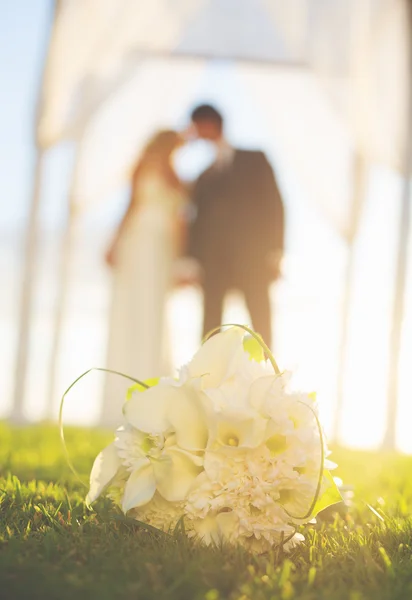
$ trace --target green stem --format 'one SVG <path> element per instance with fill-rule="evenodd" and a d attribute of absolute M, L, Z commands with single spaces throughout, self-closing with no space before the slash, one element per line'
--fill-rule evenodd
<path fill-rule="evenodd" d="M 97 371 L 115 374 L 123 377 L 141 385 L 148 390 L 149 386 L 143 382 L 137 379 L 123 373 L 109 369 L 95 367 L 88 370 L 81 375 L 73 382 L 70 385 L 64 393 L 61 399 L 59 411 L 59 426 L 60 436 L 67 463 L 76 478 L 81 484 L 87 488 L 89 487 L 81 478 L 74 466 L 70 458 L 65 439 L 64 433 L 63 414 L 63 410 L 66 397 L 72 389 L 80 380 L 93 371 Z"/>
<path fill-rule="evenodd" d="M 287 515 L 291 518 L 295 519 L 302 520 L 306 519 L 312 515 L 320 494 L 322 484 L 324 468 L 324 442 L 322 430 L 319 419 L 314 409 L 309 405 L 302 401 L 298 401 L 308 408 L 313 414 L 315 418 L 320 438 L 321 454 L 320 466 L 317 486 L 315 494 L 311 504 L 306 514 L 301 516 L 291 514 L 283 507 Z"/>

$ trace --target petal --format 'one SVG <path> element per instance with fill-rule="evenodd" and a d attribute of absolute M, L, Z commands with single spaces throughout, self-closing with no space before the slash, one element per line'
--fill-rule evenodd
<path fill-rule="evenodd" d="M 149 460 L 145 458 L 138 460 L 137 469 L 132 472 L 126 484 L 123 499 L 122 508 L 125 513 L 131 509 L 142 506 L 149 502 L 152 498 L 156 489 L 156 484 L 152 466 Z"/>
<path fill-rule="evenodd" d="M 204 453 L 200 454 L 202 455 L 192 453 L 192 452 L 185 450 L 181 449 L 176 446 L 172 449 L 186 456 L 190 459 L 193 464 L 199 467 L 203 467 L 204 463 Z"/>
<path fill-rule="evenodd" d="M 202 407 L 202 401 L 201 397 L 202 393 L 198 391 L 189 385 L 185 385 L 179 388 L 174 388 L 175 392 L 175 396 L 168 406 L 168 414 L 171 425 L 175 432 L 177 445 L 182 448 L 192 450 L 201 450 L 205 448 L 208 440 L 208 431 L 204 411 Z"/>
<path fill-rule="evenodd" d="M 221 538 L 226 541 L 230 541 L 234 533 L 236 537 L 236 532 L 239 522 L 239 517 L 231 510 L 221 512 L 216 516 L 216 520 Z"/>
<path fill-rule="evenodd" d="M 171 502 L 184 500 L 188 493 L 194 480 L 203 469 L 195 465 L 191 459 L 187 454 L 175 449 L 171 449 L 164 453 L 163 458 L 152 462 L 158 491 L 166 500 Z"/>
<path fill-rule="evenodd" d="M 202 388 L 217 387 L 221 382 L 234 374 L 237 362 L 244 352 L 243 345 L 244 332 L 239 328 L 233 327 L 225 331 L 217 334 L 208 339 L 197 352 L 188 366 L 188 372 L 190 377 L 202 377 Z"/>
<path fill-rule="evenodd" d="M 258 415 L 253 418 L 240 418 L 234 414 L 226 413 L 225 418 L 218 421 L 216 427 L 216 434 L 215 441 L 225 446 L 232 447 L 257 447 L 264 441 L 267 422 Z"/>
<path fill-rule="evenodd" d="M 99 453 L 94 462 L 90 476 L 90 486 L 86 501 L 88 503 L 94 502 L 115 478 L 121 466 L 121 462 L 114 443 L 112 443 Z"/>
<path fill-rule="evenodd" d="M 174 391 L 176 388 L 167 384 L 160 384 L 145 391 L 137 393 L 124 405 L 123 410 L 126 420 L 134 427 L 146 433 L 154 434 L 164 432 L 170 425 L 167 416 L 167 407 L 171 394 L 174 398 Z"/>
<path fill-rule="evenodd" d="M 281 391 L 282 388 L 280 379 L 278 375 L 269 376 L 261 377 L 253 382 L 250 387 L 249 394 L 249 402 L 252 407 L 259 411 L 263 408 L 266 401 L 270 393 L 276 390 Z"/>
<path fill-rule="evenodd" d="M 234 377 L 221 384 L 220 388 L 211 388 L 204 391 L 207 401 L 204 405 L 209 418 L 213 419 L 216 413 L 223 413 L 226 411 L 232 411 L 242 414 L 244 418 L 256 415 L 256 411 L 250 407 L 248 394 L 249 392 L 249 383 L 244 383 L 240 377 Z"/>
<path fill-rule="evenodd" d="M 217 525 L 216 517 L 208 515 L 201 519 L 197 519 L 193 521 L 193 526 L 194 530 L 204 544 L 209 545 L 217 545 L 220 541 L 218 523 Z"/>

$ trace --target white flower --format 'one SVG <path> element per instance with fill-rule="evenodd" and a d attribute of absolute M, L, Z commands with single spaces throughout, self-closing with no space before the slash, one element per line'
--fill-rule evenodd
<path fill-rule="evenodd" d="M 93 501 L 106 489 L 110 488 L 112 497 L 137 519 L 163 529 L 173 527 L 181 516 L 185 517 L 186 531 L 208 543 L 238 543 L 255 552 L 263 552 L 283 542 L 288 549 L 303 539 L 295 530 L 295 525 L 309 521 L 315 514 L 314 506 L 320 483 L 322 457 L 328 455 L 319 426 L 316 403 L 308 396 L 288 392 L 289 374 L 275 375 L 270 361 L 252 361 L 243 347 L 243 331 L 238 328 L 232 328 L 209 339 L 181 371 L 178 380 L 161 380 L 157 386 L 136 394 L 123 408 L 127 426 L 117 431 L 115 441 L 98 455 L 93 467 L 90 480 L 89 501 Z M 321 494 L 332 484 L 323 477 Z M 328 504 L 338 499 L 329 488 Z"/>
<path fill-rule="evenodd" d="M 150 502 L 139 508 L 132 509 L 129 514 L 132 517 L 155 528 L 168 532 L 174 529 L 184 513 L 184 504 L 181 502 L 172 502 L 166 501 L 162 495 L 157 491 Z"/>
<path fill-rule="evenodd" d="M 218 388 L 221 384 L 234 376 L 237 370 L 239 361 L 244 357 L 243 343 L 243 332 L 237 328 L 232 328 L 224 332 L 212 336 L 199 350 L 184 370 L 187 378 L 201 378 L 201 383 L 202 389 L 214 388 Z"/>
<path fill-rule="evenodd" d="M 210 436 L 205 455 L 204 471 L 198 478 L 189 495 L 186 509 L 195 532 L 208 543 L 224 539 L 228 541 L 236 540 L 247 547 L 265 549 L 291 536 L 294 530 L 290 523 L 299 523 L 303 517 L 310 518 L 308 514 L 318 485 L 321 455 L 321 441 L 315 416 L 316 409 L 312 400 L 305 395 L 287 393 L 288 375 L 268 375 L 268 364 L 248 362 L 252 367 L 243 365 L 240 369 L 232 362 L 230 375 L 220 380 L 220 387 L 212 389 L 205 386 L 205 392 L 211 400 L 211 412 L 208 416 Z M 293 544 L 301 538 L 295 536 Z M 243 357 L 238 358 L 239 365 Z"/>
<path fill-rule="evenodd" d="M 156 489 L 166 501 L 176 502 L 184 499 L 194 480 L 200 471 L 203 460 L 200 452 L 205 448 L 208 437 L 201 404 L 201 393 L 194 386 L 184 385 L 178 388 L 163 382 L 156 386 L 138 394 L 125 404 L 124 411 L 128 426 L 118 429 L 115 441 L 99 454 L 94 464 L 91 474 L 88 501 L 93 502 L 106 488 L 115 483 L 117 478 L 124 479 L 125 469 L 130 473 L 125 484 L 122 505 L 124 512 L 146 504 L 153 498 Z"/>

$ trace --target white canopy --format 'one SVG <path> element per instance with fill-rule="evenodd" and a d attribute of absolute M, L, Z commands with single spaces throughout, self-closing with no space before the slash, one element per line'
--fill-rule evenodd
<path fill-rule="evenodd" d="M 405 154 L 410 132 L 408 131 L 410 79 L 410 56 L 408 0 L 382 0 L 378 2 L 358 2 L 358 16 L 353 41 L 351 80 L 351 121 L 357 144 L 363 154 L 372 162 L 384 164 L 402 173 L 405 171 Z"/>
<path fill-rule="evenodd" d="M 398 85 L 407 85 L 405 1 L 401 0 L 287 0 L 97 0 L 59 0 L 45 75 L 38 131 L 39 144 L 44 149 L 63 139 L 81 139 L 80 156 L 73 196 L 82 204 L 100 200 L 127 175 L 141 145 L 154 128 L 175 122 L 178 109 L 183 112 L 193 98 L 207 61 L 213 59 L 237 60 L 237 76 L 264 116 L 277 151 L 306 192 L 307 197 L 318 204 L 342 234 L 351 235 L 350 203 L 351 157 L 354 145 L 367 157 L 402 169 L 406 93 Z"/>
<path fill-rule="evenodd" d="M 236 136 L 246 103 L 264 124 L 255 140 L 271 154 L 276 166 L 284 166 L 302 192 L 300 197 L 316 204 L 336 230 L 347 240 L 352 240 L 356 229 L 353 182 L 353 156 L 362 164 L 376 162 L 405 173 L 409 85 L 407 0 L 58 0 L 42 89 L 37 134 L 39 150 L 46 151 L 65 139 L 76 142 L 76 166 L 70 201 L 84 207 L 104 199 L 108 192 L 124 182 L 143 142 L 159 126 L 180 124 L 193 102 L 201 99 L 227 103 L 223 107 L 234 142 L 243 143 Z M 28 311 L 31 281 L 30 276 L 23 295 L 21 348 L 27 347 Z M 39 179 L 32 213 L 31 228 L 35 228 L 41 186 Z M 26 273 L 32 272 L 34 238 L 29 236 Z M 224 69 L 210 75 L 210 63 L 224 65 Z M 24 372 L 25 356 L 23 350 L 16 369 Z M 231 94 L 221 94 L 222 87 L 230 84 Z"/>

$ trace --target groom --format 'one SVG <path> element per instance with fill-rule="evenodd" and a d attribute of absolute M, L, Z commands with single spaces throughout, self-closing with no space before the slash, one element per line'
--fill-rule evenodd
<path fill-rule="evenodd" d="M 199 262 L 201 269 L 201 281 L 204 293 L 204 315 L 203 330 L 205 334 L 221 324 L 224 299 L 230 289 L 237 289 L 243 293 L 255 331 L 261 334 L 266 343 L 271 347 L 271 311 L 269 293 L 269 283 L 279 277 L 284 239 L 284 211 L 281 196 L 271 167 L 264 153 L 259 151 L 242 150 L 233 148 L 224 137 L 224 125 L 222 115 L 212 105 L 203 104 L 194 109 L 191 116 L 193 129 L 196 137 L 213 142 L 217 151 L 216 161 L 198 178 L 193 191 L 192 199 L 196 215 L 190 229 L 188 254 Z"/>

